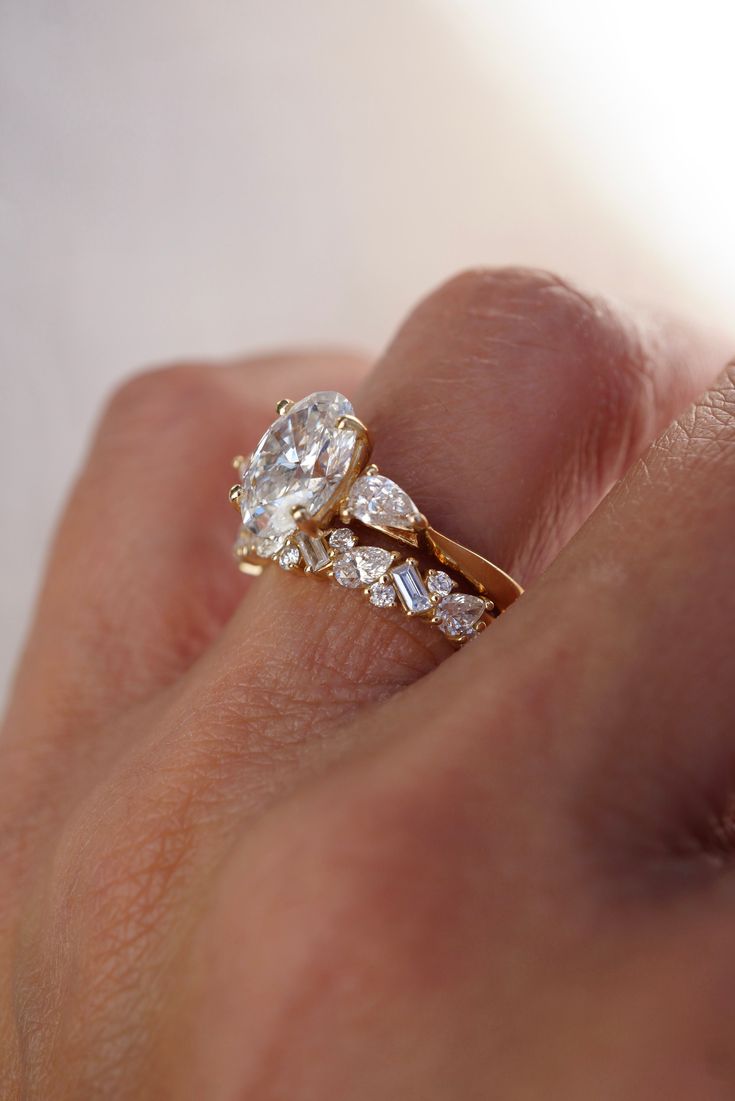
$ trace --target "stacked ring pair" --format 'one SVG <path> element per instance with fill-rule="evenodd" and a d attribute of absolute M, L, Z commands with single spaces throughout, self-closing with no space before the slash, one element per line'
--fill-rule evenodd
<path fill-rule="evenodd" d="M 370 603 L 379 608 L 398 608 L 410 616 L 420 616 L 434 624 L 452 643 L 461 644 L 476 636 L 523 592 L 508 574 L 480 555 L 434 529 L 405 491 L 370 462 L 372 443 L 366 426 L 356 417 L 348 399 L 336 391 L 316 392 L 296 403 L 285 399 L 277 403 L 277 416 L 248 460 L 240 455 L 233 461 L 241 479 L 230 491 L 230 502 L 240 511 L 242 523 L 233 549 L 241 571 L 258 575 L 267 561 L 275 562 L 285 570 L 330 577 L 343 588 L 362 589 Z M 402 553 L 407 544 L 414 553 Z"/>

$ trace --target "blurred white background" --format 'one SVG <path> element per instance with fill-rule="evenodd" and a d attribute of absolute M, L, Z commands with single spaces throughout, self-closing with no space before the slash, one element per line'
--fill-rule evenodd
<path fill-rule="evenodd" d="M 0 692 L 8 678 L 31 605 L 50 531 L 103 396 L 123 375 L 144 364 L 185 356 L 220 355 L 286 342 L 339 341 L 378 350 L 414 298 L 456 269 L 475 264 L 526 263 L 550 267 L 601 290 L 669 305 L 728 329 L 735 281 L 731 51 L 735 28 L 733 2 L 504 0 L 182 0 L 0 0 L 0 513 L 3 539 L 0 578 Z M 115 502 L 100 502 L 100 525 Z"/>

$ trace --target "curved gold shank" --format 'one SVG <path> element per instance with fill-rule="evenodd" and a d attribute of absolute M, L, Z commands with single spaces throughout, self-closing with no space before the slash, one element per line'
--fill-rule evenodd
<path fill-rule="evenodd" d="M 499 567 L 485 558 L 430 526 L 423 514 L 419 514 L 417 530 L 388 528 L 377 525 L 368 525 L 392 539 L 429 552 L 442 564 L 459 573 L 481 594 L 487 596 L 493 603 L 498 614 L 504 611 L 525 591 L 514 579 Z M 377 466 L 369 466 L 373 443 L 366 427 L 355 415 L 344 415 L 337 423 L 337 430 L 350 430 L 356 432 L 356 445 L 350 466 L 340 484 L 319 512 L 308 518 L 308 526 L 317 530 L 326 527 L 338 514 L 344 523 L 349 523 L 351 518 L 345 505 L 349 489 L 358 476 L 367 471 L 377 473 Z M 240 557 L 238 564 L 241 571 L 254 576 L 261 573 L 264 560 L 247 554 Z M 233 486 L 230 492 L 230 503 L 239 511 L 239 495 L 242 486 Z M 293 403 L 288 399 L 282 399 L 276 406 L 278 415 L 286 413 Z M 306 517 L 295 516 L 297 528 L 306 528 Z M 234 463 L 243 462 L 239 455 Z"/>
<path fill-rule="evenodd" d="M 506 610 L 523 592 L 523 588 L 498 566 L 445 535 L 429 527 L 424 536 L 434 556 L 442 563 L 458 571 L 481 593 L 490 597 L 499 612 Z"/>

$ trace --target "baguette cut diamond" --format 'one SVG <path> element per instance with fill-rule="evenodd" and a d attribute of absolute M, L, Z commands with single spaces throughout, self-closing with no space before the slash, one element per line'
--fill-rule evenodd
<path fill-rule="evenodd" d="M 412 561 L 406 559 L 391 570 L 391 576 L 400 600 L 406 612 L 411 615 L 421 614 L 433 609 L 432 602 L 418 570 Z"/>
<path fill-rule="evenodd" d="M 336 428 L 340 416 L 353 415 L 353 408 L 347 398 L 335 391 L 316 392 L 296 403 L 274 422 L 261 439 L 250 460 L 242 469 L 243 492 L 240 499 L 243 527 L 251 535 L 254 551 L 262 557 L 274 557 L 296 527 L 292 514 L 293 507 L 302 506 L 312 518 L 329 504 L 350 469 L 358 444 L 357 433 L 349 427 Z"/>
<path fill-rule="evenodd" d="M 313 537 L 303 532 L 297 532 L 295 539 L 304 562 L 310 572 L 316 573 L 327 567 L 331 561 L 323 539 L 319 536 Z"/>

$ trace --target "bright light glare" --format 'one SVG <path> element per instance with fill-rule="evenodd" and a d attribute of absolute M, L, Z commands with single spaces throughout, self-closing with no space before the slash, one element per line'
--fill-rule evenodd
<path fill-rule="evenodd" d="M 735 39 L 735 5 L 729 0 L 705 3 L 620 0 L 613 5 L 585 0 L 516 0 L 455 0 L 456 7 L 472 14 L 474 25 L 483 31 L 474 41 L 497 64 L 493 43 L 504 43 L 504 63 L 515 79 L 528 87 L 530 100 L 543 103 L 549 130 L 594 186 L 622 209 L 673 261 L 686 266 L 702 288 L 731 304 L 735 273 L 735 143 L 733 139 L 733 105 L 732 50 Z"/>

